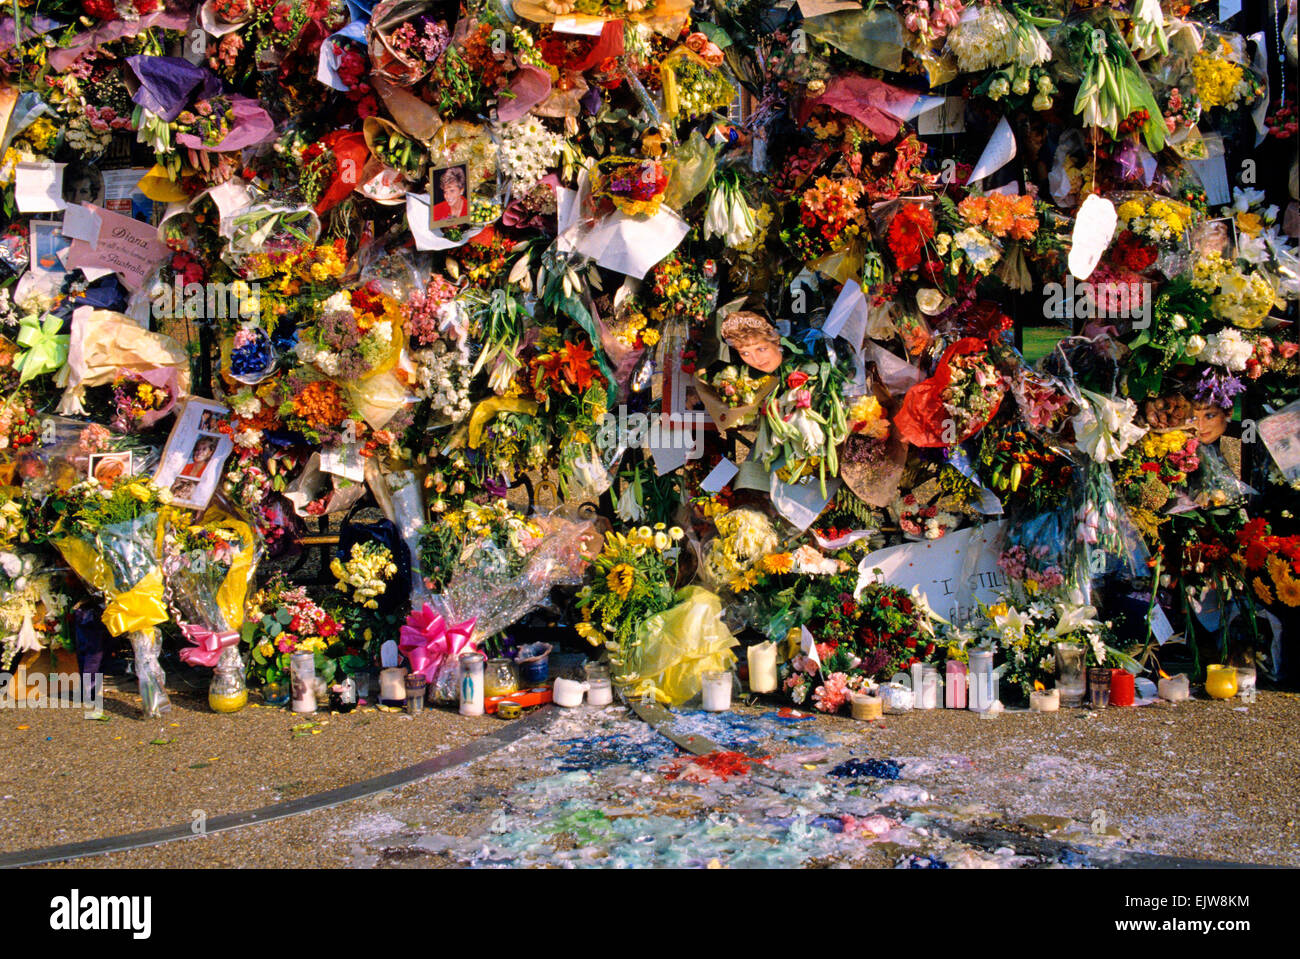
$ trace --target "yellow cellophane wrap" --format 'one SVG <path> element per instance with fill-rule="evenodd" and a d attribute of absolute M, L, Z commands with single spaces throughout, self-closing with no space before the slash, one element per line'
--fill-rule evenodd
<path fill-rule="evenodd" d="M 673 163 L 668 186 L 664 194 L 664 201 L 671 209 L 681 210 L 705 188 L 713 174 L 716 164 L 716 151 L 696 129 L 687 141 L 671 151 L 670 156 Z"/>
<path fill-rule="evenodd" d="M 392 368 L 381 374 L 370 376 L 358 384 L 345 384 L 351 399 L 367 424 L 375 430 L 384 428 L 396 413 L 412 400 L 412 396 Z"/>
<path fill-rule="evenodd" d="M 532 415 L 538 411 L 539 404 L 535 401 L 522 398 L 490 397 L 477 404 L 471 414 L 468 429 L 468 445 L 470 449 L 477 449 L 481 442 L 483 432 L 494 417 L 503 412 L 511 412 Z"/>
<path fill-rule="evenodd" d="M 659 71 L 664 100 L 664 113 L 667 117 L 676 118 L 680 108 L 676 75 L 671 64 L 677 59 L 690 58 L 709 71 L 716 72 L 721 68 L 711 67 L 702 57 L 685 46 L 678 46 L 661 61 Z M 729 84 L 734 94 L 735 88 L 734 84 Z"/>
<path fill-rule="evenodd" d="M 125 633 L 146 629 L 167 621 L 169 617 L 163 599 L 163 581 L 161 571 L 156 565 L 131 588 L 124 592 L 118 592 L 112 569 L 89 542 L 74 538 L 64 538 L 54 542 L 59 552 L 81 579 L 93 588 L 110 599 L 101 618 L 113 636 L 119 636 Z"/>
<path fill-rule="evenodd" d="M 249 525 L 218 506 L 214 504 L 206 510 L 200 521 L 200 525 L 213 528 L 225 528 L 236 534 L 245 545 L 235 556 L 228 572 L 216 594 L 216 600 L 228 630 L 238 630 L 244 624 L 246 603 L 249 585 L 255 572 L 256 540 Z"/>
<path fill-rule="evenodd" d="M 633 697 L 652 695 L 660 702 L 671 705 L 681 705 L 700 693 L 702 673 L 713 670 L 730 671 L 738 657 L 730 650 L 739 644 L 721 619 L 721 599 L 714 593 L 701 587 L 692 586 L 677 592 L 677 605 L 644 621 L 638 632 L 641 652 L 634 675 L 625 673 L 614 678 Z"/>

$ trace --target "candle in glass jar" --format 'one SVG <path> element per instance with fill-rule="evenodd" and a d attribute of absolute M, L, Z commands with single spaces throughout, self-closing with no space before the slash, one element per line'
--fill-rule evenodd
<path fill-rule="evenodd" d="M 1060 702 L 1059 689 L 1033 690 L 1030 694 L 1030 711 L 1035 712 L 1054 712 L 1059 710 Z"/>
<path fill-rule="evenodd" d="M 405 676 L 407 671 L 401 667 L 389 667 L 381 670 L 379 675 L 380 687 L 379 699 L 382 704 L 387 706 L 398 707 L 404 706 L 406 697 Z"/>
<path fill-rule="evenodd" d="M 951 659 L 946 665 L 945 702 L 945 707 L 952 709 L 965 709 L 967 704 L 967 673 L 965 664 Z"/>
<path fill-rule="evenodd" d="M 460 671 L 460 697 L 459 714 L 467 716 L 478 716 L 484 714 L 484 671 L 486 658 L 482 653 L 471 651 L 460 656 L 458 660 Z"/>
<path fill-rule="evenodd" d="M 732 688 L 732 677 L 729 672 L 715 671 L 708 671 L 703 674 L 702 681 L 703 710 L 714 712 L 720 712 L 729 710 Z"/>
<path fill-rule="evenodd" d="M 1158 693 L 1161 698 L 1173 703 L 1181 702 L 1189 699 L 1190 695 L 1189 677 L 1185 674 L 1179 674 L 1174 676 L 1160 678 L 1158 682 Z"/>
<path fill-rule="evenodd" d="M 1238 694 L 1246 697 L 1256 689 L 1257 676 L 1255 667 L 1236 667 Z"/>
<path fill-rule="evenodd" d="M 747 651 L 747 656 L 749 676 L 748 680 L 751 693 L 772 693 L 778 688 L 777 658 L 777 645 L 770 640 L 750 647 Z"/>
<path fill-rule="evenodd" d="M 296 653 L 291 656 L 290 665 L 290 673 L 292 696 L 292 711 L 299 713 L 311 713 L 316 711 L 314 653 Z"/>
<path fill-rule="evenodd" d="M 1229 699 L 1235 696 L 1237 692 L 1237 676 L 1235 667 L 1214 664 L 1207 666 L 1207 673 L 1205 688 L 1208 695 L 1216 699 Z"/>

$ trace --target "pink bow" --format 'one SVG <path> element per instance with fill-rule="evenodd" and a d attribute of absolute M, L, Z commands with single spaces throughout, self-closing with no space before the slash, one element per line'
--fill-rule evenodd
<path fill-rule="evenodd" d="M 180 659 L 187 664 L 215 667 L 222 650 L 237 644 L 239 640 L 239 633 L 234 631 L 217 632 L 202 626 L 190 624 L 181 624 L 182 633 L 188 641 L 195 644 L 195 648 L 187 648 L 180 651 Z"/>
<path fill-rule="evenodd" d="M 473 646 L 472 639 L 476 618 L 451 626 L 426 603 L 419 611 L 412 611 L 399 633 L 399 650 L 408 660 L 412 672 L 422 674 L 428 682 L 433 682 L 443 663 L 454 659 Z"/>

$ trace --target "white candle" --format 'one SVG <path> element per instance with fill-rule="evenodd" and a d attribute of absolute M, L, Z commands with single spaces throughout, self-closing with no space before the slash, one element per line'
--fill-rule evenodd
<path fill-rule="evenodd" d="M 388 704 L 404 702 L 406 697 L 405 682 L 406 669 L 399 667 L 391 667 L 380 670 L 380 699 Z"/>
<path fill-rule="evenodd" d="M 1050 690 L 1035 690 L 1030 692 L 1030 709 L 1034 712 L 1054 712 L 1059 710 L 1060 700 L 1058 689 Z"/>
<path fill-rule="evenodd" d="M 702 688 L 703 708 L 707 711 L 718 712 L 727 711 L 730 706 L 732 687 L 732 675 L 728 672 L 712 671 L 704 673 L 702 680 Z"/>
<path fill-rule="evenodd" d="M 748 648 L 747 655 L 749 675 L 749 688 L 752 693 L 772 693 L 778 688 L 777 658 L 777 648 L 775 642 L 767 641 Z"/>
<path fill-rule="evenodd" d="M 612 687 L 609 679 L 592 679 L 588 681 L 587 702 L 589 706 L 604 706 L 612 703 Z"/>
<path fill-rule="evenodd" d="M 1173 703 L 1189 700 L 1190 694 L 1189 679 L 1186 674 L 1179 674 L 1171 677 L 1161 677 L 1158 683 L 1158 693 L 1161 698 Z"/>
<path fill-rule="evenodd" d="M 485 657 L 480 653 L 472 652 L 459 656 L 460 676 L 460 697 L 459 714 L 467 716 L 478 716 L 484 714 L 484 671 Z"/>
<path fill-rule="evenodd" d="M 290 672 L 292 700 L 291 710 L 297 713 L 312 713 L 316 711 L 315 678 L 314 654 L 308 653 L 295 653 L 291 658 L 291 667 Z"/>
<path fill-rule="evenodd" d="M 1237 675 L 1238 695 L 1248 699 L 1254 694 L 1256 687 L 1257 676 L 1255 667 L 1237 667 L 1236 671 Z"/>

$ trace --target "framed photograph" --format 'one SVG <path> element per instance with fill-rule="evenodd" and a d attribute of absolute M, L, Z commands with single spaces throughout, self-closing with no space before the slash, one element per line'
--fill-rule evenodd
<path fill-rule="evenodd" d="M 30 223 L 30 269 L 35 273 L 62 274 L 67 272 L 67 256 L 71 246 L 71 241 L 63 235 L 61 222 L 55 221 L 35 220 Z"/>
<path fill-rule="evenodd" d="M 473 190 L 467 162 L 432 169 L 430 173 L 430 228 L 435 229 L 471 223 L 470 200 Z"/>
<path fill-rule="evenodd" d="M 119 479 L 133 475 L 133 457 L 130 451 L 118 452 L 96 453 L 89 455 L 87 471 L 88 477 L 98 480 L 103 487 L 112 487 Z"/>
<path fill-rule="evenodd" d="M 215 492 L 223 471 L 224 464 L 234 447 L 229 437 L 215 431 L 216 422 L 228 412 L 228 408 L 216 402 L 192 397 L 187 399 L 177 415 L 175 424 L 169 437 L 155 479 L 158 486 L 171 490 L 175 505 L 198 511 L 205 509 Z"/>

